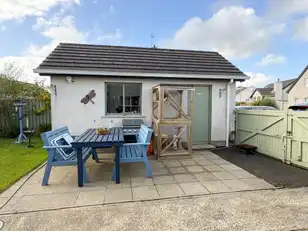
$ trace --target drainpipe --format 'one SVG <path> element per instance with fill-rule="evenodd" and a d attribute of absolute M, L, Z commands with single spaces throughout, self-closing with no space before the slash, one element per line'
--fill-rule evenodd
<path fill-rule="evenodd" d="M 230 113 L 229 115 L 230 111 L 230 85 L 234 83 L 234 79 L 231 79 L 230 82 L 227 83 L 226 98 L 226 147 L 229 147 L 229 141 L 230 125 Z"/>

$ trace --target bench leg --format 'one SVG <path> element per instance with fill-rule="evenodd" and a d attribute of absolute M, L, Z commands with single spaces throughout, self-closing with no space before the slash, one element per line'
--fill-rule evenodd
<path fill-rule="evenodd" d="M 83 164 L 83 179 L 84 183 L 89 183 L 88 173 L 87 175 L 87 173 L 85 164 Z"/>
<path fill-rule="evenodd" d="M 52 162 L 51 164 L 48 160 L 45 168 L 44 176 L 42 182 L 42 186 L 46 186 L 48 183 L 49 178 L 52 166 Z"/>
<path fill-rule="evenodd" d="M 145 163 L 146 171 L 146 176 L 150 178 L 152 178 L 152 173 L 150 165 L 147 158 L 145 158 L 144 163 Z"/>
<path fill-rule="evenodd" d="M 99 159 L 97 153 L 95 149 L 92 149 L 92 159 L 96 161 L 96 163 L 99 163 Z"/>

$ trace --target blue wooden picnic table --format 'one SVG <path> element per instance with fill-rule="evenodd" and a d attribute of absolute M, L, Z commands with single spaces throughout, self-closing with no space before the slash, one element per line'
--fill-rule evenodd
<path fill-rule="evenodd" d="M 96 129 L 88 129 L 82 134 L 72 142 L 71 141 L 72 148 L 76 149 L 77 157 L 78 179 L 78 186 L 83 188 L 83 171 L 82 152 L 82 148 L 88 147 L 97 148 L 106 148 L 114 146 L 116 150 L 115 164 L 116 170 L 116 184 L 120 183 L 120 159 L 119 148 L 124 142 L 124 138 L 123 129 L 119 127 L 116 127 L 111 129 L 109 134 L 104 135 L 100 135 L 96 133 Z"/>

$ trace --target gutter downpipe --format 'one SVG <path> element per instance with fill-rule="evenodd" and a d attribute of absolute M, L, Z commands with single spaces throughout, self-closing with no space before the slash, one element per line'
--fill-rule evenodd
<path fill-rule="evenodd" d="M 226 101 L 226 147 L 229 147 L 229 141 L 230 125 L 230 85 L 234 83 L 234 79 L 231 79 L 230 82 L 227 83 Z"/>

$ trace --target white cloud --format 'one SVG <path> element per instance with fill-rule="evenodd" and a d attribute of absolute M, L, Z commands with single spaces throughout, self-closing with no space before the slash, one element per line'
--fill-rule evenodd
<path fill-rule="evenodd" d="M 171 47 L 189 49 L 200 49 L 215 50 L 230 58 L 245 58 L 250 56 L 255 53 L 261 52 L 265 50 L 269 44 L 272 36 L 281 33 L 284 29 L 285 24 L 275 24 L 265 20 L 264 18 L 258 17 L 253 8 L 245 8 L 241 6 L 233 6 L 220 9 L 210 18 L 206 20 L 196 17 L 192 18 L 185 22 L 183 26 L 177 31 L 172 39 L 164 41 L 160 44 L 164 47 Z"/>
<path fill-rule="evenodd" d="M 283 18 L 298 14 L 303 14 L 307 12 L 308 12 L 308 1 L 306 0 L 270 0 L 269 3 L 269 15 L 278 18 Z"/>
<path fill-rule="evenodd" d="M 42 35 L 50 40 L 50 42 L 46 44 L 41 46 L 32 44 L 25 50 L 21 56 L 5 57 L 1 58 L 0 61 L 1 66 L 4 66 L 4 62 L 13 62 L 20 67 L 24 67 L 24 74 L 21 79 L 21 80 L 30 82 L 34 82 L 38 75 L 33 73 L 33 69 L 37 67 L 48 54 L 61 42 L 86 42 L 87 35 L 77 30 L 75 23 L 75 18 L 72 16 L 68 16 L 62 17 L 56 16 L 48 20 L 49 19 L 41 18 L 41 17 L 37 19 L 37 23 L 33 28 L 40 31 Z"/>
<path fill-rule="evenodd" d="M 119 43 L 123 36 L 120 30 L 121 29 L 116 29 L 116 32 L 115 33 L 105 34 L 98 37 L 97 40 L 101 42 L 108 43 Z"/>
<path fill-rule="evenodd" d="M 109 10 L 110 14 L 115 14 L 116 13 L 115 9 L 113 5 L 110 5 Z"/>
<path fill-rule="evenodd" d="M 256 87 L 263 87 L 268 84 L 268 83 L 273 82 L 273 77 L 268 76 L 264 74 L 260 73 L 245 72 L 246 75 L 250 77 L 251 78 L 243 82 L 238 82 L 237 84 L 238 86 L 249 87 L 253 86 Z"/>
<path fill-rule="evenodd" d="M 265 66 L 273 64 L 278 64 L 285 63 L 286 61 L 286 57 L 280 55 L 270 54 L 272 53 L 268 54 L 264 57 L 262 58 L 260 62 L 257 63 L 257 65 L 261 66 Z"/>
<path fill-rule="evenodd" d="M 65 5 L 76 4 L 80 4 L 80 0 L 1 0 L 0 15 L 0 21 L 3 21 L 17 19 L 23 19 L 24 17 L 31 16 L 43 16 L 52 8 L 60 4 Z"/>
<path fill-rule="evenodd" d="M 295 33 L 294 38 L 308 41 L 308 15 L 307 17 L 303 19 L 298 21 L 296 24 L 295 29 Z"/>

